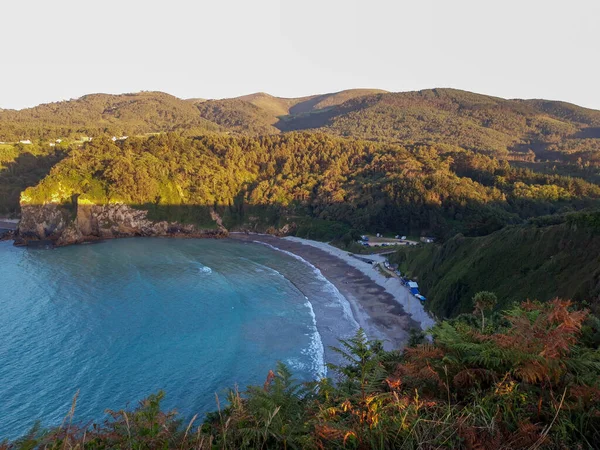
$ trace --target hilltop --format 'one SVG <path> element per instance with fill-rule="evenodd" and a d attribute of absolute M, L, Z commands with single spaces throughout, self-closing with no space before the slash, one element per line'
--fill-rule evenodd
<path fill-rule="evenodd" d="M 104 134 L 116 136 L 162 132 L 173 130 L 188 131 L 192 133 L 220 132 L 219 126 L 201 117 L 194 104 L 162 92 L 141 92 L 134 94 L 113 95 L 105 94 L 97 94 L 87 95 L 78 99 L 40 105 L 36 107 L 17 111 L 11 110 L 0 111 L 0 141 L 16 141 L 26 139 L 49 139 L 86 136 L 92 137 Z"/>
<path fill-rule="evenodd" d="M 374 89 L 353 89 L 344 91 L 297 98 L 282 98 L 263 93 L 256 93 L 235 98 L 216 100 L 194 99 L 184 100 L 159 92 L 147 92 L 119 95 L 95 94 L 69 101 L 47 104 L 19 111 L 0 110 L 0 141 L 102 135 L 140 135 L 159 132 L 180 131 L 189 135 L 217 132 L 250 135 L 278 134 L 282 132 L 312 130 L 344 137 L 409 144 L 420 143 L 442 143 L 461 147 L 508 159 L 526 161 L 545 160 L 575 163 L 579 159 L 599 162 L 600 145 L 600 112 L 562 102 L 542 100 L 511 100 L 452 89 L 433 89 L 414 92 L 392 93 Z"/>
<path fill-rule="evenodd" d="M 249 134 L 274 134 L 286 130 L 285 121 L 292 117 L 302 117 L 308 114 L 319 112 L 332 108 L 352 99 L 387 91 L 372 89 L 353 89 L 339 92 L 296 98 L 284 98 L 272 96 L 266 93 L 256 93 L 231 99 L 213 100 L 207 101 L 198 106 L 201 115 L 206 119 L 214 122 L 228 129 Z"/>

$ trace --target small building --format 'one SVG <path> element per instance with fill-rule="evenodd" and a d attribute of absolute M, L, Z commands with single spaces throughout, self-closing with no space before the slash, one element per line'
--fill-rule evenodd
<path fill-rule="evenodd" d="M 426 300 L 426 298 L 420 294 L 417 294 L 414 296 L 422 302 L 425 302 Z"/>
<path fill-rule="evenodd" d="M 51 147 L 55 147 L 56 145 L 56 143 L 51 143 L 53 142 L 49 143 L 50 148 Z"/>
<path fill-rule="evenodd" d="M 28 145 L 32 144 L 32 141 L 28 139 L 26 140 L 22 140 L 18 142 L 22 144 Z"/>
<path fill-rule="evenodd" d="M 409 281 L 407 284 L 408 287 L 413 295 L 418 295 L 419 293 L 418 285 L 417 283 L 413 281 Z"/>
<path fill-rule="evenodd" d="M 435 240 L 435 238 L 431 237 L 422 237 L 420 238 L 421 242 L 426 243 L 433 243 Z"/>

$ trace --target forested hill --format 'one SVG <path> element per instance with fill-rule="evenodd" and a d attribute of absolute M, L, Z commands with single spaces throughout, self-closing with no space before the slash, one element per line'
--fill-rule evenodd
<path fill-rule="evenodd" d="M 287 130 L 315 128 L 342 136 L 355 136 L 367 139 L 422 143 L 441 142 L 495 154 L 502 157 L 526 158 L 528 150 L 539 151 L 542 158 L 547 159 L 547 146 L 569 140 L 600 137 L 600 112 L 558 102 L 530 100 L 508 100 L 451 89 L 434 89 L 416 92 L 376 94 L 352 99 L 332 108 L 305 115 L 283 117 L 280 127 Z"/>
<path fill-rule="evenodd" d="M 540 174 L 530 170 L 512 167 L 505 161 L 448 145 L 412 146 L 337 138 L 325 134 L 304 132 L 261 137 L 238 137 L 218 135 L 189 138 L 174 133 L 114 142 L 107 138 L 99 138 L 71 151 L 69 157 L 57 164 L 39 184 L 24 191 L 20 200 L 26 205 L 62 204 L 71 205 L 73 201 L 100 204 L 124 203 L 152 211 L 162 211 L 169 220 L 187 221 L 208 208 L 216 208 L 223 217 L 226 227 L 264 230 L 268 227 L 317 220 L 327 221 L 329 231 L 336 229 L 406 233 L 426 233 L 448 238 L 457 232 L 473 235 L 487 234 L 509 224 L 520 223 L 531 217 L 600 206 L 600 187 L 579 178 Z"/>
<path fill-rule="evenodd" d="M 369 89 L 355 89 L 336 93 L 286 99 L 259 93 L 232 99 L 214 100 L 182 100 L 164 93 L 154 92 L 120 95 L 94 94 L 70 101 L 48 104 L 20 111 L 0 110 L 0 141 L 108 135 L 141 135 L 158 132 L 181 131 L 191 135 L 223 131 L 236 134 L 257 135 L 273 134 L 293 130 L 315 130 L 340 136 L 401 143 L 445 143 L 514 160 L 543 160 L 600 162 L 600 112 L 565 103 L 541 100 L 509 100 L 452 89 L 435 89 L 416 92 L 394 93 Z"/>
<path fill-rule="evenodd" d="M 506 227 L 501 230 L 486 236 L 476 237 L 455 236 L 441 245 L 432 245 L 400 250 L 392 259 L 400 264 L 402 271 L 418 281 L 421 289 L 427 297 L 428 308 L 441 318 L 474 311 L 473 296 L 480 291 L 493 291 L 499 296 L 499 309 L 506 308 L 523 298 L 542 301 L 547 301 L 556 297 L 573 299 L 590 307 L 596 313 L 600 313 L 600 213 L 576 213 L 565 216 L 531 220 L 528 224 Z"/>
<path fill-rule="evenodd" d="M 87 95 L 76 100 L 52 103 L 18 111 L 10 110 L 0 110 L 0 141 L 38 140 L 45 139 L 93 137 L 103 135 L 116 136 L 145 134 L 175 130 L 188 132 L 192 134 L 221 131 L 221 127 L 201 117 L 193 104 L 167 94 L 158 92 L 142 92 L 135 94 L 114 95 L 100 94 Z"/>

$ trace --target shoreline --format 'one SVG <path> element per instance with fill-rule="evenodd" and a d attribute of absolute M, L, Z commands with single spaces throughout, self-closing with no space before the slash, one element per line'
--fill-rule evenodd
<path fill-rule="evenodd" d="M 419 324 L 422 332 L 435 325 L 435 321 L 425 310 L 421 302 L 410 293 L 408 288 L 402 285 L 394 278 L 388 278 L 384 276 L 371 264 L 365 263 L 360 259 L 370 259 L 382 264 L 386 258 L 380 254 L 364 255 L 356 255 L 350 256 L 350 253 L 322 242 L 309 240 L 290 236 L 283 239 L 320 249 L 328 253 L 341 259 L 348 264 L 358 269 L 378 285 L 382 287 L 397 300 L 407 314 L 409 314 L 413 320 Z"/>
<path fill-rule="evenodd" d="M 300 260 L 305 264 L 334 289 L 341 299 L 343 310 L 349 310 L 345 317 L 349 325 L 363 328 L 368 338 L 381 340 L 386 350 L 402 349 L 408 341 L 411 330 L 423 331 L 434 325 L 435 321 L 428 315 L 420 301 L 410 294 L 407 288 L 401 285 L 397 279 L 384 277 L 374 266 L 364 261 L 366 259 L 383 262 L 385 257 L 377 254 L 369 255 L 352 255 L 326 243 L 294 237 L 278 237 L 266 234 L 238 232 L 231 232 L 226 236 L 198 236 L 187 234 L 148 237 L 186 239 L 222 238 L 268 245 L 276 251 L 280 251 Z M 322 324 L 328 320 L 317 314 L 316 319 L 318 331 L 322 337 L 330 331 Z M 79 244 L 94 243 L 115 239 L 116 237 L 92 239 Z M 332 362 L 330 351 L 325 347 L 324 363 Z M 346 338 L 350 336 L 336 336 L 336 338 Z M 328 343 L 337 346 L 338 341 Z M 343 306 L 344 302 L 350 307 Z"/>
<path fill-rule="evenodd" d="M 385 350 L 400 349 L 405 346 L 410 336 L 410 329 L 423 330 L 435 323 L 427 314 L 418 300 L 422 314 L 410 303 L 410 294 L 397 280 L 383 277 L 372 265 L 351 257 L 345 252 L 329 245 L 297 238 L 282 238 L 260 234 L 230 233 L 231 239 L 268 245 L 276 250 L 294 255 L 318 271 L 340 294 L 349 304 L 353 320 L 364 329 L 369 338 L 383 341 Z M 398 289 L 394 289 L 391 283 L 396 283 Z M 378 280 L 375 275 L 379 276 L 384 280 Z M 317 328 L 320 318 L 317 315 Z"/>

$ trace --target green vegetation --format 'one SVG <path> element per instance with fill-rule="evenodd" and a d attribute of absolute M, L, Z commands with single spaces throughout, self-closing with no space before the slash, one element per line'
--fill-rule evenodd
<path fill-rule="evenodd" d="M 225 100 L 184 100 L 159 92 L 118 95 L 93 94 L 74 100 L 43 105 L 20 111 L 0 110 L 0 141 L 108 135 L 115 136 L 177 131 L 192 135 L 221 132 L 255 135 L 274 134 L 284 131 L 313 129 L 340 136 L 406 144 L 436 144 L 443 143 L 518 161 L 546 160 L 576 163 L 581 158 L 582 164 L 598 165 L 598 143 L 600 136 L 600 112 L 564 103 L 536 100 L 508 100 L 451 89 L 434 89 L 415 92 L 393 93 L 371 89 L 355 89 L 336 93 L 286 99 L 259 93 Z"/>
<path fill-rule="evenodd" d="M 45 431 L 36 425 L 22 440 L 0 444 L 3 449 L 49 448 L 107 449 L 112 448 L 149 449 L 343 449 L 451 448 L 462 449 L 554 449 L 595 447 L 600 438 L 600 321 L 583 310 L 574 310 L 569 301 L 556 300 L 545 304 L 526 302 L 500 313 L 481 315 L 486 308 L 437 325 L 431 330 L 432 342 L 416 341 L 402 352 L 385 352 L 380 342 L 369 342 L 361 329 L 353 338 L 343 341 L 337 351 L 347 361 L 344 365 L 328 367 L 338 378 L 298 384 L 284 364 L 269 372 L 264 386 L 252 386 L 242 393 L 232 390 L 216 412 L 208 414 L 204 421 L 196 416 L 190 422 L 180 422 L 174 412 L 161 412 L 162 393 L 148 397 L 135 411 L 109 411 L 111 417 L 104 423 L 79 426 L 75 418 L 75 404 L 60 428 Z M 491 293 L 483 293 L 479 299 L 490 299 Z"/>
<path fill-rule="evenodd" d="M 519 223 L 531 217 L 581 209 L 600 205 L 600 187 L 580 179 L 542 174 L 512 167 L 506 162 L 452 146 L 402 146 L 395 144 L 342 139 L 315 133 L 291 133 L 275 136 L 255 137 L 207 136 L 192 138 L 173 133 L 115 142 L 100 137 L 71 151 L 70 156 L 55 166 L 47 177 L 35 187 L 27 189 L 21 197 L 25 205 L 40 205 L 50 202 L 70 205 L 73 201 L 101 204 L 121 202 L 149 210 L 155 217 L 188 222 L 197 216 L 208 218 L 210 209 L 217 211 L 228 229 L 260 229 L 295 224 L 298 235 L 315 239 L 331 240 L 337 238 L 347 241 L 355 240 L 357 231 L 424 233 L 445 237 L 461 232 L 467 235 L 485 235 L 508 224 Z"/>
<path fill-rule="evenodd" d="M 32 108 L 18 111 L 8 110 L 0 110 L 0 141 L 10 141 L 66 138 L 94 137 L 102 135 L 115 136 L 134 135 L 175 130 L 195 134 L 220 131 L 219 126 L 202 118 L 193 103 L 187 102 L 167 94 L 156 92 L 143 92 L 136 94 L 114 95 L 99 94 L 88 95 L 75 100 L 46 104 Z"/>
<path fill-rule="evenodd" d="M 587 302 L 597 315 L 600 311 L 600 214 L 575 213 L 564 218 L 553 216 L 535 219 L 532 224 L 508 227 L 484 237 L 467 237 L 457 235 L 441 245 L 427 245 L 414 248 L 402 248 L 389 259 L 400 264 L 401 271 L 418 280 L 420 287 L 427 299 L 427 306 L 437 317 L 450 317 L 473 310 L 472 296 L 479 290 L 494 290 L 502 300 L 498 306 L 503 307 L 522 298 L 546 301 L 557 295 L 580 302 Z"/>
<path fill-rule="evenodd" d="M 18 214 L 19 206 L 19 198 L 22 191 L 31 186 L 35 186 L 48 174 L 51 168 L 64 158 L 69 151 L 69 147 L 65 145 L 54 147 L 39 145 L 25 145 L 21 144 L 11 145 L 0 145 L 0 216 L 13 216 Z"/>
<path fill-rule="evenodd" d="M 314 128 L 338 135 L 390 141 L 432 143 L 445 143 L 506 157 L 516 152 L 515 158 L 525 157 L 530 148 L 539 148 L 539 144 L 549 144 L 561 142 L 568 138 L 575 138 L 593 127 L 600 127 L 600 112 L 557 102 L 524 101 L 508 100 L 451 89 L 434 89 L 415 92 L 376 94 L 354 98 L 330 109 L 313 114 L 288 117 L 282 127 L 287 130 Z"/>

